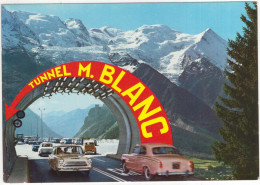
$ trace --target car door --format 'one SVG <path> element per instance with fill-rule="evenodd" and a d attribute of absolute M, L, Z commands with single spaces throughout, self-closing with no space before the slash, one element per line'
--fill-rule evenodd
<path fill-rule="evenodd" d="M 144 146 L 140 146 L 140 149 L 138 155 L 136 156 L 135 163 L 136 169 L 138 172 L 142 172 L 143 170 L 143 166 L 146 166 L 146 164 L 144 164 L 146 161 L 146 157 L 145 159 L 146 153 L 146 147 Z"/>
<path fill-rule="evenodd" d="M 127 168 L 132 170 L 135 171 L 136 171 L 136 160 L 138 153 L 139 155 L 140 148 L 139 146 L 135 146 L 133 150 L 132 149 L 132 153 L 128 155 L 128 159 Z"/>

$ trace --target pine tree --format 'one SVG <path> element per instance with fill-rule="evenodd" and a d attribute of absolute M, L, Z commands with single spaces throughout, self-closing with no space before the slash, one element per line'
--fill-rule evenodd
<path fill-rule="evenodd" d="M 217 160 L 222 161 L 233 168 L 233 175 L 235 179 L 257 179 L 259 176 L 259 167 L 258 118 L 258 75 L 257 71 L 258 67 L 257 63 L 258 59 L 257 52 L 258 52 L 257 43 L 257 5 L 255 2 L 252 6 L 246 3 L 245 6 L 248 18 L 247 18 L 242 14 L 241 19 L 246 25 L 243 29 L 243 37 L 238 32 L 235 41 L 229 40 L 229 47 L 227 51 L 230 57 L 227 61 L 230 69 L 225 71 L 227 77 L 229 81 L 229 83 L 224 84 L 224 91 L 228 98 L 219 97 L 220 103 L 215 104 L 216 111 L 218 116 L 222 121 L 223 127 L 218 130 L 224 141 L 217 141 L 212 148 L 215 156 Z"/>

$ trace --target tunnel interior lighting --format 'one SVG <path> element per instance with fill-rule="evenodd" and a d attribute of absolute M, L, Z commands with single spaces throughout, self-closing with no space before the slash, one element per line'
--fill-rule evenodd
<path fill-rule="evenodd" d="M 80 81 L 81 82 L 85 79 L 83 78 L 81 78 Z"/>

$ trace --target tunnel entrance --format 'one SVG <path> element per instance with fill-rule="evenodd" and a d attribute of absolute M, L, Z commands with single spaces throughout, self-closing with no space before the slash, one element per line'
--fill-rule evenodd
<path fill-rule="evenodd" d="M 38 151 L 32 152 L 32 147 L 36 147 L 42 142 L 51 142 L 56 144 L 63 144 L 66 139 L 66 142 L 83 146 L 83 143 L 96 141 L 96 151 L 97 155 L 116 154 L 117 152 L 119 140 L 119 128 L 115 117 L 109 108 L 102 101 L 87 94 L 86 95 L 74 93 L 68 95 L 67 93 L 62 95 L 57 93 L 58 94 L 53 94 L 52 98 L 39 98 L 28 107 L 25 111 L 26 117 L 22 119 L 23 123 L 22 127 L 16 128 L 15 135 L 22 134 L 24 137 L 23 142 L 19 142 L 15 147 L 17 155 L 27 155 L 29 159 L 42 159 L 38 155 Z"/>
<path fill-rule="evenodd" d="M 158 142 L 162 143 L 173 144 L 171 128 L 166 114 L 162 106 L 159 101 L 150 89 L 139 79 L 130 73 L 118 67 L 99 62 L 85 61 L 68 63 L 50 69 L 44 72 L 30 81 L 21 91 L 10 106 L 5 103 L 6 121 L 4 131 L 4 140 L 3 144 L 4 160 L 4 169 L 8 171 L 14 162 L 16 157 L 14 146 L 14 134 L 15 128 L 12 122 L 17 119 L 15 113 L 19 110 L 24 110 L 36 100 L 43 97 L 46 98 L 53 96 L 53 94 L 58 93 L 64 94 L 65 93 L 89 94 L 99 99 L 106 104 L 115 116 L 119 127 L 120 136 L 117 154 L 119 156 L 130 151 L 136 143 Z"/>

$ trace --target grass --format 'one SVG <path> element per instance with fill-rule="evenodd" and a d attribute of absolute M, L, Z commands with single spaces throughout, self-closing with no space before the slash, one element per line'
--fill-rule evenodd
<path fill-rule="evenodd" d="M 195 158 L 188 158 L 194 162 L 194 166 L 195 176 L 208 180 L 232 180 L 233 178 L 232 174 L 232 170 L 231 168 L 226 166 L 222 163 L 219 162 L 215 160 L 210 160 Z"/>

